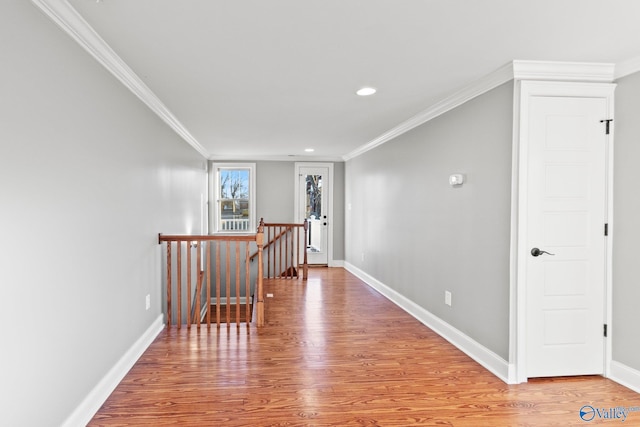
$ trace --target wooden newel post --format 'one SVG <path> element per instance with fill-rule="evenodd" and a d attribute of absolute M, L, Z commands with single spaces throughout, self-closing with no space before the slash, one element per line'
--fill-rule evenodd
<path fill-rule="evenodd" d="M 265 321 L 264 314 L 264 299 L 263 278 L 264 274 L 263 269 L 263 256 L 264 234 L 264 221 L 261 219 L 256 236 L 256 241 L 258 253 L 258 257 L 257 290 L 257 326 L 260 327 L 264 326 Z"/>
<path fill-rule="evenodd" d="M 307 280 L 308 276 L 308 269 L 307 250 L 308 234 L 308 230 L 309 224 L 307 219 L 305 219 L 304 224 L 304 234 L 303 255 L 303 280 Z"/>

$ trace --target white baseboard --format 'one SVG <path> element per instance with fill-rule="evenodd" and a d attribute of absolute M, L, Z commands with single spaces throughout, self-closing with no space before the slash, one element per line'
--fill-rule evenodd
<path fill-rule="evenodd" d="M 343 260 L 331 260 L 328 265 L 330 267 L 337 267 L 344 268 L 345 264 L 345 261 Z"/>
<path fill-rule="evenodd" d="M 224 297 L 220 297 L 220 304 L 222 305 L 226 305 L 228 300 L 230 305 L 236 305 L 236 304 L 239 298 L 239 303 L 242 305 L 246 304 L 247 298 L 243 296 L 240 297 L 228 297 L 230 298 Z M 215 297 L 211 297 L 210 302 L 211 305 L 216 305 L 217 298 Z M 205 306 L 205 310 L 206 312 L 206 308 Z"/>
<path fill-rule="evenodd" d="M 144 352 L 164 328 L 164 315 L 161 314 L 110 370 L 102 379 L 91 391 L 81 403 L 65 421 L 63 424 L 64 427 L 86 426 L 96 413 Z"/>
<path fill-rule="evenodd" d="M 348 262 L 345 262 L 345 269 L 353 274 L 425 325 L 444 338 L 506 383 L 511 384 L 516 383 L 515 372 L 515 365 L 511 365 L 502 358 L 476 341 L 399 293 Z"/>
<path fill-rule="evenodd" d="M 640 394 L 640 371 L 615 361 L 611 361 L 610 368 L 610 373 L 609 378 L 614 381 Z"/>

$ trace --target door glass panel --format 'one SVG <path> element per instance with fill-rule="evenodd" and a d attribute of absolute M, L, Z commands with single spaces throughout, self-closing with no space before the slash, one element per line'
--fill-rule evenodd
<path fill-rule="evenodd" d="M 322 175 L 317 175 L 307 174 L 305 177 L 306 192 L 305 217 L 309 222 L 309 232 L 307 246 L 308 252 L 321 252 L 323 247 L 322 240 L 322 222 L 323 218 L 322 203 Z"/>

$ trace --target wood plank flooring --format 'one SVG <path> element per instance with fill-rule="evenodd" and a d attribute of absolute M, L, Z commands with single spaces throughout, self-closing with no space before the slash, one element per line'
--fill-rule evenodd
<path fill-rule="evenodd" d="M 163 331 L 91 421 L 90 426 L 186 425 L 191 426 L 575 426 L 598 424 L 618 425 L 620 420 L 583 421 L 579 415 L 580 408 L 589 404 L 595 408 L 640 407 L 640 395 L 600 376 L 532 380 L 527 384 L 507 385 L 420 323 L 343 269 L 309 269 L 309 281 L 271 280 L 266 283 L 266 291 L 275 295 L 266 302 L 266 327 L 260 328 L 232 325 L 219 328 Z M 631 412 L 623 426 L 640 425 L 640 413 Z"/>

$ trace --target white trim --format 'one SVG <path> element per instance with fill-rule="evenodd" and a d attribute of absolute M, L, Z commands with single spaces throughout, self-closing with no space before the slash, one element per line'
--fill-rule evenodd
<path fill-rule="evenodd" d="M 344 160 L 342 156 L 313 156 L 299 155 L 301 156 L 293 155 L 261 155 L 247 154 L 245 155 L 210 155 L 209 160 L 216 162 L 248 161 L 277 161 L 300 162 L 343 162 Z"/>
<path fill-rule="evenodd" d="M 164 315 L 160 314 L 156 319 L 143 334 L 129 349 L 89 393 L 76 409 L 72 412 L 62 425 L 65 427 L 73 427 L 87 424 L 92 418 L 145 351 L 164 328 Z"/>
<path fill-rule="evenodd" d="M 609 378 L 614 381 L 640 394 L 640 371 L 625 365 L 619 362 L 611 361 L 610 366 L 610 374 Z"/>
<path fill-rule="evenodd" d="M 515 358 L 511 360 L 515 363 L 517 382 L 527 382 L 526 364 L 526 264 L 528 255 L 527 240 L 527 220 L 528 156 L 528 134 L 529 98 L 536 96 L 598 97 L 607 99 L 609 118 L 613 118 L 613 92 L 616 85 L 611 83 L 565 82 L 551 81 L 517 81 L 515 96 L 519 97 L 514 116 L 514 133 L 513 150 L 518 156 L 517 163 L 515 160 L 513 174 L 518 177 L 511 182 L 516 188 L 511 191 L 515 195 L 517 206 L 515 210 L 517 214 L 516 222 L 512 220 L 512 245 L 516 245 L 515 252 L 512 246 L 511 257 L 512 281 L 515 277 L 516 283 L 511 283 L 511 290 L 515 292 L 516 298 L 510 297 L 510 313 L 516 313 L 510 315 L 510 330 L 516 332 L 510 334 L 510 339 L 516 342 L 510 342 L 510 357 L 513 357 L 511 350 L 515 350 Z M 612 232 L 607 239 L 606 268 L 606 290 L 605 315 L 609 324 L 611 324 L 612 309 Z M 613 133 L 609 137 L 607 172 L 607 191 L 606 210 L 611 231 L 613 219 Z M 612 338 L 605 341 L 605 352 L 604 375 L 607 376 L 611 358 Z M 514 241 L 513 232 L 517 234 Z"/>
<path fill-rule="evenodd" d="M 97 33 L 66 0 L 31 0 L 39 8 L 55 23 L 90 54 L 156 114 L 183 139 L 204 157 L 208 158 L 210 154 L 189 132 L 155 94 Z"/>
<path fill-rule="evenodd" d="M 512 147 L 511 202 L 510 241 L 510 256 L 509 287 L 510 291 L 509 300 L 509 360 L 514 368 L 514 377 L 510 376 L 510 378 L 516 378 L 516 382 L 521 382 L 521 376 L 518 371 L 517 367 L 518 342 L 518 326 L 517 319 L 518 307 L 518 293 L 517 289 L 518 279 L 518 215 L 519 201 L 518 197 L 519 179 L 518 175 L 519 165 L 519 153 L 520 97 L 520 81 L 514 80 Z"/>
<path fill-rule="evenodd" d="M 615 68 L 615 80 L 626 76 L 640 71 L 640 57 L 637 57 L 618 63 Z"/>
<path fill-rule="evenodd" d="M 329 260 L 329 265 L 327 266 L 331 267 L 344 268 L 345 266 L 345 261 L 343 260 Z"/>
<path fill-rule="evenodd" d="M 513 62 L 513 78 L 517 80 L 536 80 L 572 82 L 576 81 L 587 82 L 600 82 L 604 83 L 613 81 L 615 64 L 607 63 L 589 63 L 567 62 L 528 61 L 517 60 Z"/>
<path fill-rule="evenodd" d="M 610 332 L 613 321 L 613 247 L 615 226 L 614 215 L 614 153 L 615 125 L 610 127 L 610 133 L 607 140 L 607 145 L 606 181 L 606 207 L 605 220 L 608 225 L 608 235 L 606 239 L 605 292 L 606 292 L 605 303 L 605 310 L 606 322 Z M 615 334 L 611 333 L 605 341 L 605 364 L 604 375 L 610 377 L 610 369 L 613 356 L 613 340 Z M 609 101 L 607 107 L 608 118 L 614 119 L 615 113 L 615 89 L 618 84 L 611 84 L 610 95 Z"/>
<path fill-rule="evenodd" d="M 508 63 L 499 69 L 476 81 L 464 87 L 452 95 L 444 99 L 386 132 L 362 146 L 343 156 L 343 160 L 350 160 L 411 130 L 489 91 L 513 79 L 513 67 L 512 63 Z"/>
<path fill-rule="evenodd" d="M 429 328 L 444 338 L 475 361 L 484 367 L 507 384 L 515 383 L 514 367 L 509 365 L 505 360 L 473 339 L 394 290 L 348 262 L 345 262 L 345 269 L 353 274 L 369 286 L 377 291 Z"/>
<path fill-rule="evenodd" d="M 300 200 L 300 183 L 299 176 L 301 167 L 316 168 L 328 168 L 329 178 L 329 184 L 328 188 L 329 196 L 327 199 L 329 219 L 328 223 L 327 250 L 327 264 L 331 263 L 333 259 L 333 237 L 334 207 L 335 204 L 333 199 L 334 195 L 334 164 L 327 162 L 296 162 L 294 165 L 294 222 L 299 223 L 303 222 L 303 218 L 300 218 L 299 206 Z"/>
<path fill-rule="evenodd" d="M 220 297 L 220 304 L 222 305 L 226 305 L 228 299 L 230 305 L 235 305 L 238 301 L 238 297 Z M 239 303 L 242 305 L 246 304 L 247 298 L 243 296 L 242 296 L 240 297 L 239 298 Z M 210 305 L 216 305 L 217 297 L 211 297 L 210 300 Z"/>

